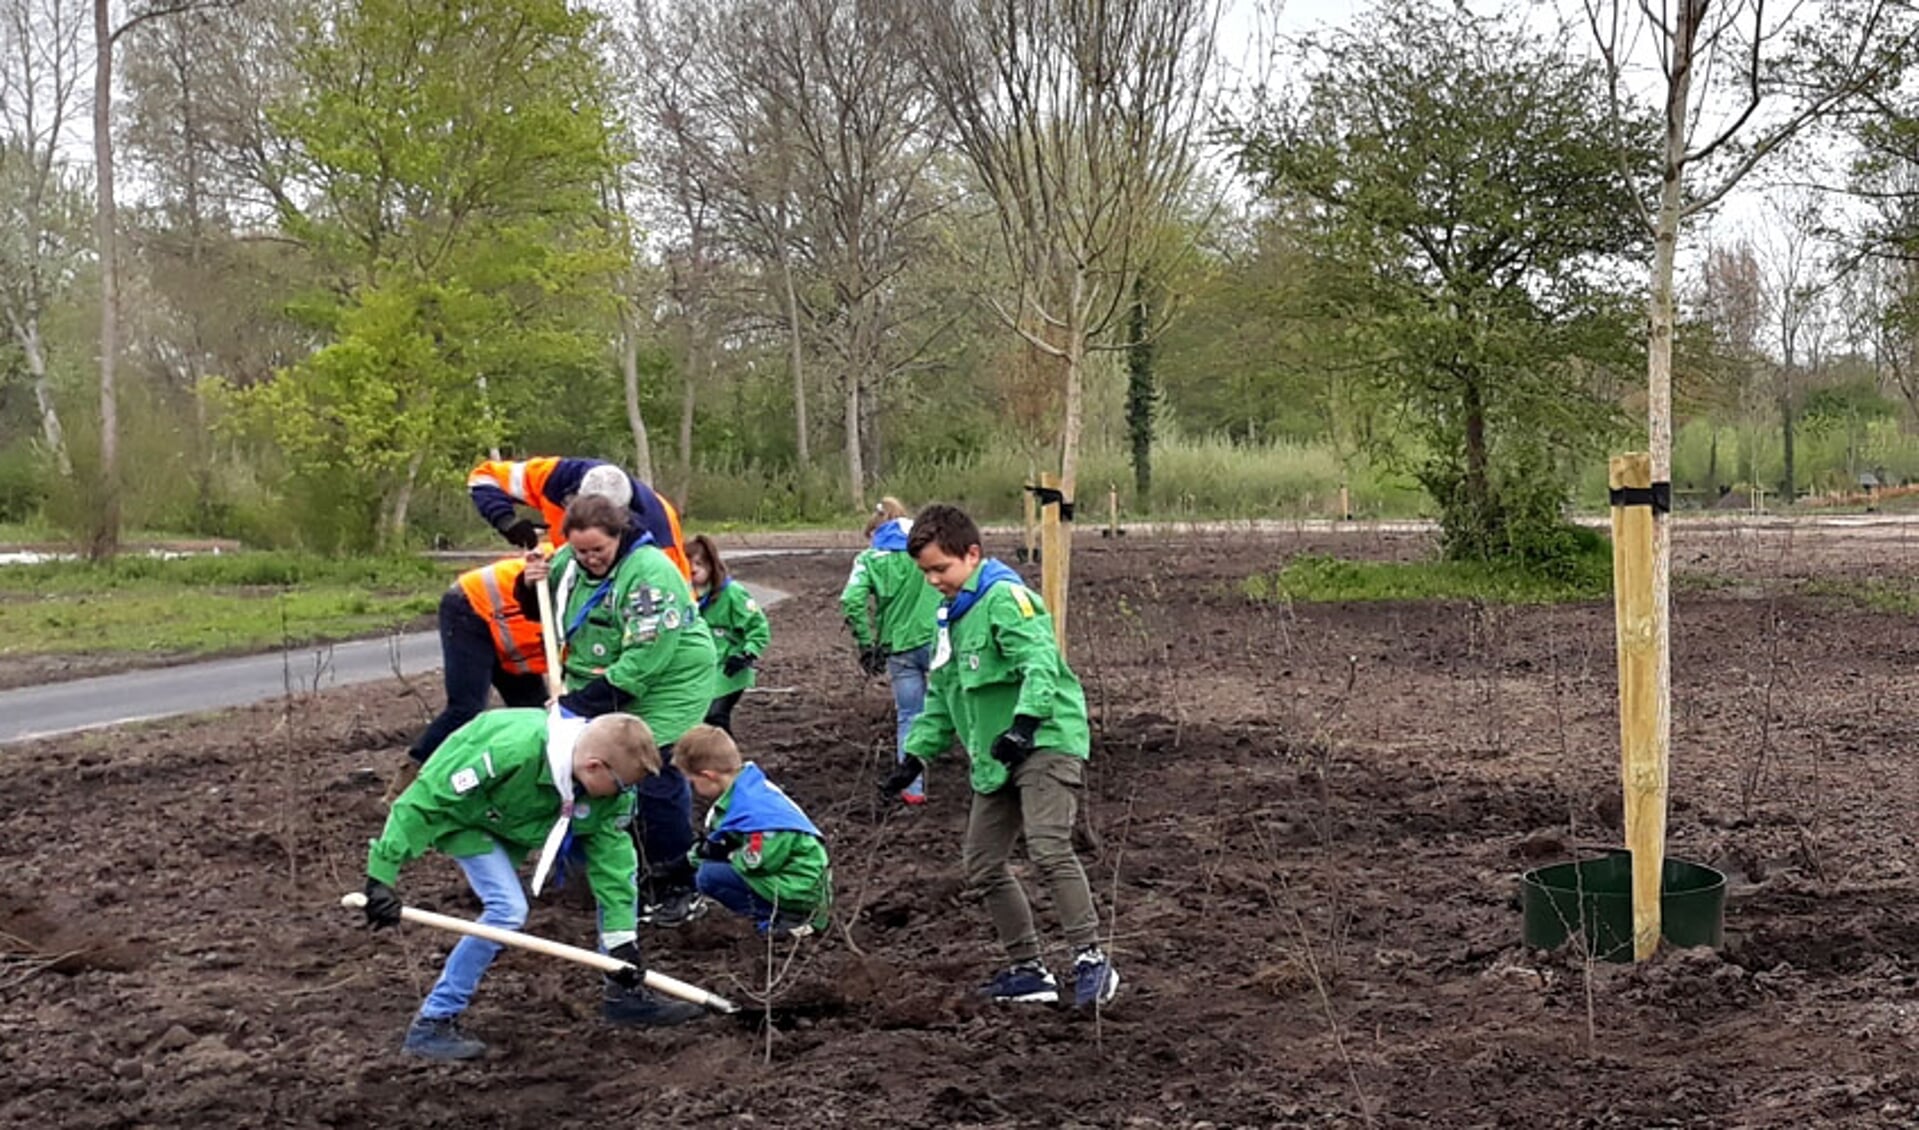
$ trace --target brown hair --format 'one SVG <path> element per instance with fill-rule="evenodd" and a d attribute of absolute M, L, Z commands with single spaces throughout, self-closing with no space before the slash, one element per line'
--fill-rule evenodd
<path fill-rule="evenodd" d="M 884 523 L 907 516 L 909 512 L 903 503 L 898 498 L 891 496 L 884 496 L 877 503 L 873 513 L 868 519 L 865 528 L 865 534 L 869 537 Z"/>
<path fill-rule="evenodd" d="M 654 736 L 646 723 L 634 714 L 614 713 L 596 717 L 584 727 L 574 748 L 574 759 L 595 758 L 606 764 L 621 781 L 632 783 L 661 771 L 661 760 Z"/>
<path fill-rule="evenodd" d="M 687 548 L 689 563 L 693 557 L 701 557 L 706 561 L 709 575 L 708 582 L 710 591 L 716 591 L 726 583 L 730 574 L 715 544 L 707 535 L 697 534 L 688 539 Z"/>
<path fill-rule="evenodd" d="M 929 545 L 937 544 L 944 553 L 954 557 L 964 556 L 971 548 L 981 545 L 981 532 L 973 519 L 957 507 L 941 504 L 932 504 L 922 509 L 915 518 L 907 543 L 908 553 L 916 558 Z"/>
<path fill-rule="evenodd" d="M 631 512 L 611 499 L 597 495 L 578 495 L 567 505 L 561 531 L 563 537 L 580 530 L 597 529 L 616 539 L 621 538 L 628 528 Z"/>
<path fill-rule="evenodd" d="M 725 772 L 736 772 L 742 767 L 742 760 L 736 744 L 727 732 L 717 727 L 703 724 L 690 728 L 674 743 L 673 754 L 675 763 L 684 774 L 696 774 L 704 771 Z"/>

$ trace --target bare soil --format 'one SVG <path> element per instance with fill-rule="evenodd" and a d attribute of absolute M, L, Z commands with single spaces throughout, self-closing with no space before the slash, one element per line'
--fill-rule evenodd
<path fill-rule="evenodd" d="M 369 935 L 336 900 L 360 885 L 365 843 L 382 825 L 382 784 L 431 702 L 395 684 L 0 750 L 0 1125 L 41 1127 L 470 1125 L 1695 1127 L 1909 1126 L 1919 1119 L 1919 910 L 1912 899 L 1916 625 L 1839 599 L 1791 595 L 1797 578 L 1919 575 L 1905 539 L 1817 541 L 1771 530 L 1682 538 L 1677 612 L 1671 852 L 1727 870 L 1733 883 L 1723 950 L 1668 950 L 1643 967 L 1597 965 L 1523 948 L 1513 901 L 1519 871 L 1620 837 L 1611 606 L 1252 606 L 1236 581 L 1306 549 L 1405 558 L 1428 550 L 1421 535 L 1232 534 L 1080 541 L 1070 626 L 1096 724 L 1085 854 L 1127 984 L 1098 1018 L 1043 1007 L 985 1008 L 970 995 L 999 961 L 984 914 L 964 893 L 956 865 L 967 800 L 962 762 L 937 765 L 924 811 L 882 810 L 871 787 L 890 749 L 890 696 L 858 673 L 835 604 L 848 553 L 763 559 L 742 572 L 795 594 L 776 608 L 765 685 L 736 715 L 743 743 L 830 834 L 842 902 L 833 935 L 776 952 L 773 1023 L 713 1018 L 657 1034 L 604 1027 L 593 974 L 514 952 L 495 963 L 466 1022 L 493 1050 L 477 1065 L 437 1067 L 401 1058 L 399 1037 L 450 943 L 428 930 Z M 657 967 L 744 1000 L 764 995 L 770 954 L 745 925 L 718 917 L 645 937 Z M 428 858 L 402 876 L 409 900 L 460 915 L 475 905 L 451 863 Z M 593 917 L 577 889 L 535 904 L 530 931 L 590 945 Z"/>

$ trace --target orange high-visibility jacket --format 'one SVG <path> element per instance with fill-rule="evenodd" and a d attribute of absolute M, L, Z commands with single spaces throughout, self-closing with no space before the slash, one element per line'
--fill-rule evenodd
<path fill-rule="evenodd" d="M 498 660 L 504 669 L 514 674 L 543 674 L 547 671 L 540 624 L 526 618 L 515 596 L 515 585 L 526 565 L 524 557 L 512 557 L 461 574 L 456 583 L 475 612 L 488 624 Z"/>
<path fill-rule="evenodd" d="M 548 530 L 547 538 L 557 548 L 563 541 L 560 531 L 566 504 L 576 492 L 586 471 L 604 461 L 594 459 L 563 457 L 540 457 L 522 461 L 487 461 L 478 465 L 468 477 L 469 494 L 482 517 L 499 530 L 513 523 L 516 503 L 538 509 Z M 685 556 L 679 516 L 672 504 L 645 484 L 629 475 L 633 490 L 631 505 L 637 524 L 690 581 L 690 566 Z"/>

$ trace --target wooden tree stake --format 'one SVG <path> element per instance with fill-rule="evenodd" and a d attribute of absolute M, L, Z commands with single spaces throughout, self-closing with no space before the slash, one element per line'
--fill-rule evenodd
<path fill-rule="evenodd" d="M 1067 655 L 1066 599 L 1061 575 L 1065 552 L 1062 547 L 1063 535 L 1059 501 L 1048 501 L 1041 507 L 1040 544 L 1042 571 L 1042 597 L 1053 619 L 1058 646 L 1063 658 Z M 1041 488 L 1055 492 L 1060 490 L 1060 476 L 1048 473 L 1040 476 Z"/>
<path fill-rule="evenodd" d="M 1038 515 L 1036 499 L 1029 485 L 1036 484 L 1040 480 L 1029 466 L 1028 484 L 1030 488 L 1023 491 L 1023 555 L 1020 559 L 1024 562 L 1035 561 L 1038 532 Z"/>
<path fill-rule="evenodd" d="M 1655 510 L 1649 501 L 1613 505 L 1612 516 L 1625 842 L 1631 853 L 1634 960 L 1645 961 L 1656 951 L 1661 935 L 1660 901 L 1664 858 L 1669 752 L 1667 730 L 1662 718 L 1666 704 L 1659 692 L 1660 619 L 1656 614 L 1654 563 Z M 1651 456 L 1645 452 L 1612 457 L 1608 476 L 1613 490 L 1649 490 L 1652 483 Z"/>

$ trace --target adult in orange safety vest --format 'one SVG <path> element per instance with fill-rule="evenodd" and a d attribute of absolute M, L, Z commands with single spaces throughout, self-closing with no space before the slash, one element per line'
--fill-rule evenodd
<path fill-rule="evenodd" d="M 514 545 L 527 550 L 539 544 L 540 536 L 532 521 L 519 517 L 515 503 L 537 509 L 546 528 L 548 542 L 556 548 L 564 542 L 559 532 L 567 503 L 577 494 L 603 494 L 633 512 L 636 527 L 673 561 L 683 576 L 690 578 L 690 567 L 685 555 L 678 512 L 669 501 L 616 466 L 597 459 L 565 457 L 541 457 L 519 461 L 494 460 L 481 463 L 468 476 L 469 493 L 479 514 Z"/>
<path fill-rule="evenodd" d="M 527 562 L 521 557 L 512 557 L 463 573 L 441 598 L 438 614 L 446 704 L 408 749 L 409 762 L 401 774 L 409 779 L 452 733 L 480 714 L 487 706 L 489 689 L 496 690 L 507 707 L 540 707 L 546 703 L 545 660 L 539 623 L 524 616 L 514 591 Z"/>

